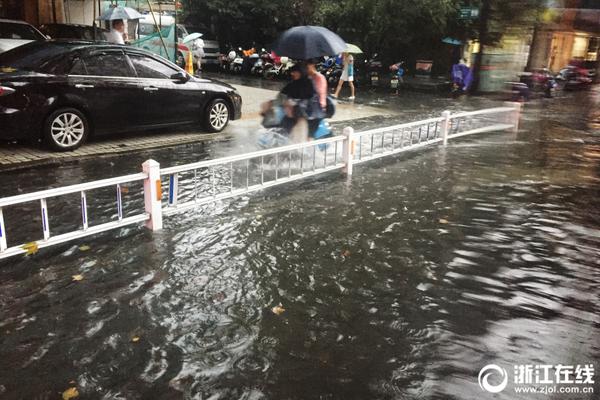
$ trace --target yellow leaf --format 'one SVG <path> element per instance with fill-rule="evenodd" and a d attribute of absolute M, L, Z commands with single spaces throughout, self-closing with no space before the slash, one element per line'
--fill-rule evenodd
<path fill-rule="evenodd" d="M 80 247 L 79 245 L 79 250 L 82 251 L 86 251 L 90 250 L 90 246 L 86 245 L 81 245 Z"/>
<path fill-rule="evenodd" d="M 448 220 L 441 218 L 443 219 L 439 219 L 439 223 L 444 224 L 448 224 Z"/>
<path fill-rule="evenodd" d="M 63 392 L 62 395 L 63 400 L 68 400 L 76 398 L 79 396 L 79 393 L 76 387 L 71 387 Z"/>
<path fill-rule="evenodd" d="M 72 278 L 73 281 L 82 281 L 84 279 L 83 275 L 77 274 L 78 275 L 73 275 Z"/>
<path fill-rule="evenodd" d="M 25 244 L 20 247 L 25 250 L 27 255 L 31 255 L 37 253 L 39 249 L 37 242 L 33 241 L 35 242 L 30 242 Z"/>
<path fill-rule="evenodd" d="M 135 343 L 137 342 L 141 339 L 139 338 L 141 337 L 135 336 L 130 340 L 133 340 L 131 341 Z"/>
<path fill-rule="evenodd" d="M 272 308 L 272 312 L 277 315 L 280 315 L 286 311 L 283 307 L 281 303 L 278 303 L 280 304 Z"/>

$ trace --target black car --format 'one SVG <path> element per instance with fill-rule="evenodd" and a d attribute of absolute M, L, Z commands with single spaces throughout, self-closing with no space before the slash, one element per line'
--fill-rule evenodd
<path fill-rule="evenodd" d="M 45 35 L 52 39 L 67 39 L 74 40 L 97 41 L 105 41 L 105 34 L 106 30 L 104 30 L 99 27 L 85 25 L 49 23 L 51 24 L 44 24 L 39 26 L 39 30 Z"/>
<path fill-rule="evenodd" d="M 46 41 L 27 44 L 0 55 L 0 139 L 42 139 L 49 146 L 58 151 L 72 150 L 82 145 L 90 136 L 170 126 L 202 123 L 208 131 L 217 132 L 223 130 L 230 120 L 241 118 L 241 98 L 234 88 L 224 83 L 192 77 L 177 66 L 161 57 L 134 47 L 77 42 Z"/>

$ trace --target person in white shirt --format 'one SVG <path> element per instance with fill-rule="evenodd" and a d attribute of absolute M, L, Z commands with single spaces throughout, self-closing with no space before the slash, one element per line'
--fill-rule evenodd
<path fill-rule="evenodd" d="M 112 21 L 112 28 L 109 32 L 105 33 L 106 40 L 110 43 L 117 44 L 124 44 L 127 39 L 127 34 L 125 31 L 125 25 L 123 20 L 118 19 Z"/>
<path fill-rule="evenodd" d="M 195 47 L 199 50 L 196 52 L 197 60 L 196 59 L 197 66 L 197 70 L 201 72 L 201 67 L 202 59 L 205 55 L 204 50 L 204 41 L 200 38 L 194 39 L 194 43 Z"/>

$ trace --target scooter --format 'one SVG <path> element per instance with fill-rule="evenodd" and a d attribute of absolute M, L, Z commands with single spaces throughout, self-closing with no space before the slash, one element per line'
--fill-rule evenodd
<path fill-rule="evenodd" d="M 271 64 L 267 64 L 264 66 L 263 77 L 267 79 L 273 79 L 276 77 L 284 77 L 289 75 L 289 70 L 296 64 L 287 57 L 277 57 L 277 56 L 270 55 L 274 62 Z"/>
<path fill-rule="evenodd" d="M 229 52 L 228 58 L 230 59 L 230 65 L 229 63 L 230 72 L 234 73 L 235 74 L 241 74 L 243 67 L 244 60 L 242 54 L 243 49 L 240 46 L 237 51 L 233 50 Z"/>
<path fill-rule="evenodd" d="M 556 75 L 556 80 L 559 81 L 565 90 L 572 90 L 583 89 L 587 88 L 592 84 L 593 80 L 593 76 L 588 69 L 583 68 L 573 65 L 568 65 L 568 66 L 560 70 L 557 76 Z"/>
<path fill-rule="evenodd" d="M 398 94 L 399 93 L 400 85 L 404 83 L 403 78 L 406 72 L 404 65 L 405 65 L 404 61 L 401 61 L 392 65 L 388 68 L 391 72 L 390 84 L 390 88 Z"/>
<path fill-rule="evenodd" d="M 519 83 L 526 85 L 530 95 L 533 94 L 541 93 L 548 98 L 552 97 L 554 92 L 558 85 L 554 77 L 547 68 L 537 69 L 530 72 L 523 73 L 519 75 Z M 513 92 L 517 91 L 522 91 L 522 87 L 514 87 Z"/>
<path fill-rule="evenodd" d="M 254 64 L 251 69 L 250 73 L 253 75 L 262 76 L 264 71 L 264 67 L 267 63 L 271 61 L 271 59 L 269 53 L 263 48 L 262 47 L 260 55 L 259 53 L 259 58 Z"/>
<path fill-rule="evenodd" d="M 367 79 L 372 86 L 378 86 L 380 79 L 380 74 L 383 68 L 382 62 L 378 59 L 378 55 L 376 52 L 372 57 L 365 60 L 365 67 L 367 75 Z"/>

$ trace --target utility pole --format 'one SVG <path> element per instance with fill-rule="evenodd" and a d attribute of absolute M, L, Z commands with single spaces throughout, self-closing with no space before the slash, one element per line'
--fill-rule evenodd
<path fill-rule="evenodd" d="M 478 26 L 479 34 L 479 51 L 476 55 L 473 67 L 473 80 L 471 88 L 471 93 L 478 93 L 480 82 L 480 74 L 482 65 L 484 48 L 488 40 L 489 19 L 490 19 L 492 13 L 491 2 L 493 0 L 482 0 L 479 16 L 479 22 Z"/>

